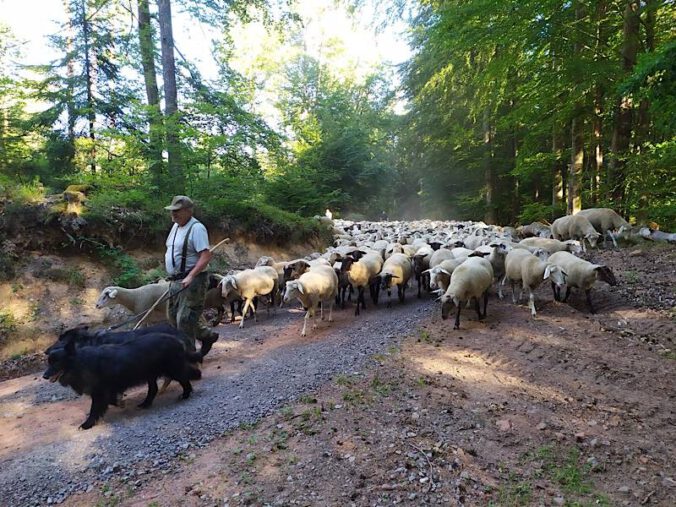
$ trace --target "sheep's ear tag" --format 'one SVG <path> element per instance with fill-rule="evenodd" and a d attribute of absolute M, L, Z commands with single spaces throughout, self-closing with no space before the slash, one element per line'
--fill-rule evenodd
<path fill-rule="evenodd" d="M 546 266 L 544 273 L 543 279 L 547 279 L 550 276 L 551 272 L 551 266 Z"/>

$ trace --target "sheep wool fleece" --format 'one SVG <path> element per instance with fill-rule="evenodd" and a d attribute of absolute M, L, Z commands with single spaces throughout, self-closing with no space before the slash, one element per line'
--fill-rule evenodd
<path fill-rule="evenodd" d="M 186 333 L 192 344 L 193 350 L 195 350 L 195 338 L 203 342 L 203 338 L 209 339 L 212 333 L 207 327 L 200 322 L 200 318 L 204 307 L 204 300 L 207 288 L 208 276 L 208 272 L 202 272 L 196 276 L 190 286 L 179 294 L 177 294 L 182 288 L 182 281 L 173 281 L 170 285 L 170 293 L 172 296 L 169 300 L 167 306 L 167 317 L 171 325 Z"/>

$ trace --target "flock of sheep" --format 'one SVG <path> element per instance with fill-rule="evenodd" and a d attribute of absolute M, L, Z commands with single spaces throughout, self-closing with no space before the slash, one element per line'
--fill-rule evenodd
<path fill-rule="evenodd" d="M 612 209 L 594 208 L 558 219 L 550 226 L 538 222 L 518 228 L 487 225 L 481 222 L 436 221 L 402 222 L 354 222 L 339 220 L 332 221 L 335 244 L 322 253 L 314 253 L 306 258 L 278 262 L 270 257 L 262 257 L 253 268 L 221 276 L 214 274 L 205 301 L 205 308 L 218 308 L 218 323 L 229 305 L 233 321 L 235 304 L 243 305 L 240 329 L 250 311 L 256 317 L 256 302 L 267 301 L 268 309 L 297 299 L 306 310 L 301 336 L 305 336 L 308 320 L 313 317 L 312 329 L 317 328 L 315 311 L 319 308 L 322 320 L 326 309 L 330 323 L 335 303 L 344 309 L 346 300 L 356 297 L 355 316 L 366 307 L 366 289 L 373 304 L 377 305 L 383 291 L 387 293 L 387 306 L 392 305 L 392 293 L 395 288 L 400 302 L 404 303 L 406 290 L 412 280 L 416 280 L 418 298 L 425 291 L 436 296 L 441 303 L 442 316 L 445 320 L 454 306 L 456 310 L 454 330 L 459 328 L 461 308 L 473 300 L 479 319 L 485 318 L 489 289 L 496 282 L 498 296 L 502 298 L 502 287 L 509 282 L 512 289 L 512 299 L 516 304 L 515 284 L 521 285 L 519 301 L 524 291 L 528 292 L 531 315 L 536 315 L 533 291 L 547 279 L 552 285 L 554 299 L 566 302 L 572 288 L 584 290 L 590 311 L 594 312 L 590 291 L 597 280 L 616 286 L 615 277 L 608 267 L 591 263 L 578 256 L 586 249 L 586 242 L 593 248 L 602 236 L 605 245 L 608 236 L 616 247 L 616 237 L 631 227 Z M 97 308 L 120 303 L 136 314 L 150 308 L 168 289 L 168 281 L 137 288 L 106 287 L 97 301 Z M 162 317 L 166 309 L 159 305 L 156 311 Z"/>

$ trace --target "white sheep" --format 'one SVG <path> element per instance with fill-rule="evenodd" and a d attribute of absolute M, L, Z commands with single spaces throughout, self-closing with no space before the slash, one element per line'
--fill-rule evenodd
<path fill-rule="evenodd" d="M 441 248 L 435 251 L 434 251 L 430 258 L 429 263 L 429 268 L 432 268 L 440 264 L 445 260 L 451 259 L 455 258 L 451 250 L 447 248 Z"/>
<path fill-rule="evenodd" d="M 440 298 L 442 305 L 442 319 L 447 319 L 452 305 L 456 304 L 457 310 L 454 329 L 459 329 L 461 307 L 461 303 L 475 298 L 475 306 L 479 320 L 485 319 L 488 296 L 488 291 L 493 281 L 493 270 L 489 261 L 481 257 L 469 257 L 453 271 L 448 288 Z M 481 312 L 479 298 L 483 296 L 484 306 L 483 315 Z"/>
<path fill-rule="evenodd" d="M 590 208 L 578 212 L 575 216 L 582 216 L 588 219 L 592 226 L 603 236 L 604 248 L 606 245 L 606 237 L 610 236 L 614 246 L 618 248 L 614 232 L 619 236 L 622 232 L 631 230 L 631 225 L 613 210 L 609 208 Z"/>
<path fill-rule="evenodd" d="M 322 307 L 322 320 L 324 304 L 329 304 L 329 322 L 333 322 L 332 315 L 332 311 L 334 302 L 338 289 L 338 278 L 333 268 L 329 266 L 319 265 L 313 267 L 309 270 L 301 275 L 297 280 L 291 280 L 286 283 L 286 288 L 284 294 L 284 301 L 287 303 L 294 299 L 298 299 L 307 310 L 304 319 L 304 324 L 301 332 L 301 336 L 306 336 L 306 328 L 308 319 L 313 316 L 313 321 L 312 330 L 317 328 L 315 313 L 317 305 L 321 303 Z"/>
<path fill-rule="evenodd" d="M 116 304 L 120 304 L 128 309 L 135 315 L 142 313 L 150 309 L 155 302 L 169 289 L 170 283 L 162 281 L 157 283 L 145 285 L 137 288 L 132 289 L 116 286 L 110 286 L 103 289 L 96 303 L 96 308 L 101 309 L 105 307 L 110 307 Z M 160 320 L 166 320 L 167 304 L 166 300 L 158 304 L 151 315 L 153 321 Z"/>
<path fill-rule="evenodd" d="M 617 285 L 616 278 L 610 269 L 604 265 L 598 265 L 579 258 L 567 252 L 558 252 L 549 257 L 550 262 L 559 266 L 566 272 L 566 294 L 562 301 L 566 302 L 569 296 L 571 287 L 579 288 L 585 291 L 586 300 L 592 314 L 595 312 L 591 299 L 591 288 L 597 280 L 603 281 L 612 286 Z M 560 291 L 553 287 L 555 299 L 560 301 Z"/>
<path fill-rule="evenodd" d="M 369 287 L 370 292 L 373 302 L 377 305 L 377 284 L 380 280 L 375 278 L 381 270 L 383 265 L 383 260 L 379 253 L 375 252 L 370 252 L 363 255 L 357 262 L 351 257 L 344 258 L 341 262 L 341 271 L 347 273 L 349 283 L 357 290 L 357 303 L 355 311 L 355 315 L 359 316 L 360 308 L 365 308 L 364 293 L 364 288 Z"/>
<path fill-rule="evenodd" d="M 551 231 L 554 238 L 558 240 L 580 240 L 583 251 L 586 252 L 585 240 L 589 242 L 590 246 L 594 248 L 600 235 L 594 228 L 587 218 L 578 214 L 561 217 L 555 220 L 551 227 Z"/>
<path fill-rule="evenodd" d="M 260 266 L 254 269 L 248 269 L 235 274 L 225 276 L 220 282 L 223 298 L 231 300 L 233 291 L 246 301 L 242 313 L 242 318 L 239 327 L 243 329 L 245 318 L 250 307 L 253 311 L 254 315 L 254 320 L 257 320 L 255 307 L 253 305 L 253 298 L 260 296 L 272 295 L 272 305 L 274 308 L 274 294 L 276 291 L 278 283 L 278 276 L 276 270 L 269 266 Z"/>
<path fill-rule="evenodd" d="M 409 257 L 404 254 L 394 254 L 386 259 L 378 276 L 381 281 L 381 288 L 387 291 L 389 297 L 391 294 L 391 288 L 396 285 L 397 287 L 399 301 L 403 303 L 405 299 L 405 291 L 407 284 L 413 273 L 413 266 Z M 391 307 L 391 301 L 388 300 L 388 307 Z"/>
<path fill-rule="evenodd" d="M 539 248 L 549 253 L 550 255 L 556 252 L 563 251 L 574 253 L 580 253 L 582 249 L 579 242 L 575 240 L 560 241 L 555 239 L 532 237 L 521 240 L 519 244 L 529 248 Z"/>
<path fill-rule="evenodd" d="M 435 290 L 439 294 L 445 293 L 448 287 L 452 273 L 466 259 L 457 259 L 453 258 L 444 260 L 428 270 L 430 277 L 430 288 Z"/>
<path fill-rule="evenodd" d="M 554 286 L 561 287 L 565 282 L 566 272 L 554 263 L 544 261 L 524 249 L 515 249 L 508 253 L 505 260 L 505 275 L 500 285 L 504 285 L 509 279 L 512 291 L 512 301 L 516 304 L 515 289 L 515 282 L 522 281 L 522 288 L 519 295 L 519 301 L 525 289 L 529 294 L 529 307 L 531 311 L 531 315 L 535 318 L 536 312 L 533 291 L 545 280 L 549 279 Z"/>

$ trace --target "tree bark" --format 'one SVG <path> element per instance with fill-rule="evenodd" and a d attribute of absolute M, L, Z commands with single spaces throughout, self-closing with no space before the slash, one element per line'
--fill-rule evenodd
<path fill-rule="evenodd" d="M 147 151 L 150 171 L 157 186 L 161 186 L 162 158 L 162 144 L 161 140 L 162 124 L 162 118 L 155 66 L 153 33 L 148 0 L 138 0 L 138 21 L 139 39 L 144 80 L 148 105 L 149 147 Z"/>
<path fill-rule="evenodd" d="M 555 210 L 560 207 L 564 197 L 563 174 L 562 170 L 561 149 L 559 138 L 555 126 L 552 129 L 552 152 L 556 158 L 553 165 L 552 172 L 552 214 L 551 219 L 553 220 L 556 214 Z"/>
<path fill-rule="evenodd" d="M 626 161 L 631 141 L 633 118 L 633 105 L 631 97 L 625 96 L 619 99 L 616 105 L 615 117 L 611 147 L 611 156 L 609 168 L 610 176 L 610 193 L 616 207 L 623 210 L 624 206 Z M 639 42 L 640 12 L 640 2 L 636 0 L 628 0 L 625 5 L 623 30 L 622 67 L 625 75 L 631 72 L 636 63 Z"/>
<path fill-rule="evenodd" d="M 94 71 L 92 63 L 92 49 L 90 45 L 91 28 L 88 18 L 86 0 L 80 0 L 80 15 L 82 27 L 84 54 L 84 67 L 86 87 L 86 102 L 87 116 L 89 127 L 89 137 L 91 142 L 90 155 L 90 168 L 92 173 L 96 173 L 96 144 L 95 131 L 96 111 L 93 88 L 94 86 Z"/>
<path fill-rule="evenodd" d="M 591 180 L 591 191 L 593 204 L 598 204 L 601 193 L 601 183 L 604 178 L 603 120 L 605 93 L 606 92 L 604 83 L 600 79 L 595 83 L 594 90 L 594 100 L 592 126 L 592 148 L 591 153 L 594 158 L 593 160 Z M 608 35 L 607 18 L 607 0 L 598 0 L 595 13 L 596 19 L 596 39 L 594 59 L 597 63 L 605 58 L 603 51 L 607 43 Z"/>
<path fill-rule="evenodd" d="M 171 180 L 170 184 L 172 192 L 179 193 L 185 190 L 185 176 L 181 164 L 181 151 L 179 135 L 179 117 L 177 95 L 176 75 L 173 34 L 171 14 L 171 0 L 158 0 L 158 8 L 160 31 L 165 103 L 165 124 L 168 158 L 168 172 Z"/>
<path fill-rule="evenodd" d="M 493 167 L 492 133 L 489 118 L 489 112 L 485 109 L 483 116 L 482 128 L 483 132 L 484 154 L 484 171 L 486 195 L 485 196 L 485 215 L 484 219 L 487 224 L 495 224 L 495 212 L 493 200 L 494 198 L 494 181 L 495 177 Z"/>
<path fill-rule="evenodd" d="M 569 168 L 567 181 L 568 185 L 567 208 L 567 214 L 573 214 L 581 209 L 581 183 L 584 164 L 584 114 L 582 98 L 578 98 L 571 124 L 571 157 Z M 582 23 L 585 17 L 585 10 L 580 1 L 576 1 L 575 16 L 578 27 L 574 37 L 574 46 L 573 51 L 574 55 L 579 55 L 583 48 L 581 31 L 579 27 Z"/>
<path fill-rule="evenodd" d="M 75 125 L 76 115 L 74 105 L 73 83 L 74 77 L 74 64 L 72 55 L 73 47 L 73 34 L 74 30 L 73 23 L 73 14 L 70 8 L 70 4 L 68 0 L 64 0 L 63 4 L 67 19 L 66 48 L 67 57 L 66 68 L 66 86 L 67 90 L 66 95 L 67 133 L 69 142 L 73 145 L 75 138 Z"/>

